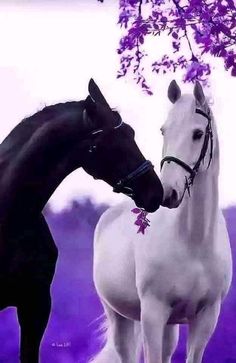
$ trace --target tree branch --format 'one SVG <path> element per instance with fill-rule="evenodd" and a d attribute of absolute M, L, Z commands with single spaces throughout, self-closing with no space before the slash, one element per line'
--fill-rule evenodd
<path fill-rule="evenodd" d="M 142 8 L 143 0 L 139 0 L 138 13 L 140 18 L 142 15 Z"/>

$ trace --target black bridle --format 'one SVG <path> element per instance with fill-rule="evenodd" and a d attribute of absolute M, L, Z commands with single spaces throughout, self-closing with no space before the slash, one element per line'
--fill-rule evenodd
<path fill-rule="evenodd" d="M 150 161 L 146 160 L 132 172 L 130 173 L 125 177 L 117 181 L 113 186 L 113 191 L 117 193 L 122 193 L 130 197 L 134 197 L 135 196 L 133 188 L 129 185 L 131 181 L 132 182 L 142 175 L 146 173 L 154 168 L 153 164 Z M 106 130 L 102 129 L 97 129 L 99 130 L 92 131 L 89 136 L 93 138 L 93 136 L 98 134 L 105 133 L 106 133 Z M 89 146 L 88 152 L 91 153 L 95 152 L 97 147 L 95 143 L 91 143 Z M 114 131 L 118 129 L 123 126 L 123 122 L 120 118 L 120 123 L 111 130 L 108 131 Z"/>
<path fill-rule="evenodd" d="M 187 171 L 190 175 L 189 177 L 185 176 L 186 180 L 184 194 L 187 189 L 189 195 L 190 197 L 190 188 L 194 181 L 194 179 L 198 172 L 201 162 L 205 163 L 204 162 L 205 156 L 208 148 L 209 140 L 210 142 L 210 153 L 209 162 L 207 168 L 209 168 L 212 159 L 213 153 L 213 135 L 211 121 L 210 110 L 206 113 L 200 109 L 196 108 L 196 113 L 201 115 L 206 118 L 207 118 L 208 122 L 208 123 L 206 127 L 205 135 L 203 144 L 199 157 L 196 163 L 192 169 L 188 164 L 187 164 L 181 160 L 173 156 L 168 156 L 164 157 L 161 161 L 161 170 L 162 168 L 164 163 L 168 161 L 168 163 L 172 161 L 179 165 Z"/>
<path fill-rule="evenodd" d="M 117 193 L 123 193 L 131 197 L 134 197 L 134 193 L 133 189 L 129 186 L 126 185 L 130 183 L 130 182 L 136 180 L 136 179 L 150 170 L 152 170 L 154 166 L 153 166 L 151 162 L 147 160 L 145 160 L 141 165 L 132 172 L 129 174 L 124 178 L 119 180 L 113 187 L 113 191 Z"/>

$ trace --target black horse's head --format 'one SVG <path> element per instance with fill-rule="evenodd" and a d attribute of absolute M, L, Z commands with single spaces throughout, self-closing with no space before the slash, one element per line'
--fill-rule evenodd
<path fill-rule="evenodd" d="M 111 109 L 98 87 L 92 79 L 89 83 L 89 95 L 84 102 L 83 118 L 84 128 L 90 130 L 89 137 L 85 139 L 85 144 L 82 163 L 84 170 L 97 179 L 101 179 L 110 184 L 115 192 L 121 192 L 131 197 L 139 208 L 143 208 L 149 212 L 153 212 L 158 209 L 163 197 L 163 190 L 162 185 L 158 177 L 154 171 L 151 163 L 145 159 L 138 147 L 134 139 L 134 130 L 127 124 L 123 123 L 119 113 Z"/>

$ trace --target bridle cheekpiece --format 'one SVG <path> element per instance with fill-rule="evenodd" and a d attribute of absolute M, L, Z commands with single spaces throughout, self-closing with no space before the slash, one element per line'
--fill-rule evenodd
<path fill-rule="evenodd" d="M 204 162 L 205 157 L 208 147 L 210 141 L 210 155 L 208 164 L 207 169 L 210 165 L 212 160 L 213 152 L 213 136 L 211 120 L 211 114 L 209 109 L 207 113 L 202 110 L 198 108 L 196 108 L 196 113 L 201 115 L 206 118 L 207 118 L 208 121 L 205 132 L 205 135 L 202 148 L 198 159 L 196 163 L 192 169 L 190 166 L 180 159 L 173 156 L 168 156 L 164 157 L 161 161 L 161 170 L 162 168 L 164 163 L 166 162 L 170 163 L 172 161 L 179 165 L 183 168 L 190 174 L 189 177 L 185 176 L 186 180 L 184 194 L 187 189 L 189 195 L 190 197 L 190 188 L 193 184 L 195 177 L 198 173 L 201 162 L 205 163 Z"/>

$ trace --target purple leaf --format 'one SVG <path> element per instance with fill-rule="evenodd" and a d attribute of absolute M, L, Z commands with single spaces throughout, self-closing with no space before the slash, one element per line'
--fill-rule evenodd
<path fill-rule="evenodd" d="M 131 210 L 133 213 L 137 214 L 141 212 L 142 211 L 138 208 L 135 208 Z"/>
<path fill-rule="evenodd" d="M 174 33 L 173 31 L 172 36 L 174 39 L 178 39 L 178 35 L 175 31 Z"/>
<path fill-rule="evenodd" d="M 133 213 L 138 214 L 136 219 L 134 223 L 135 225 L 139 226 L 137 233 L 141 233 L 143 234 L 145 233 L 145 229 L 149 226 L 150 226 L 150 222 L 147 218 L 148 213 L 144 210 L 137 208 L 135 208 L 131 210 Z"/>
<path fill-rule="evenodd" d="M 235 77 L 236 77 L 236 63 L 233 68 L 232 66 L 231 75 Z"/>

